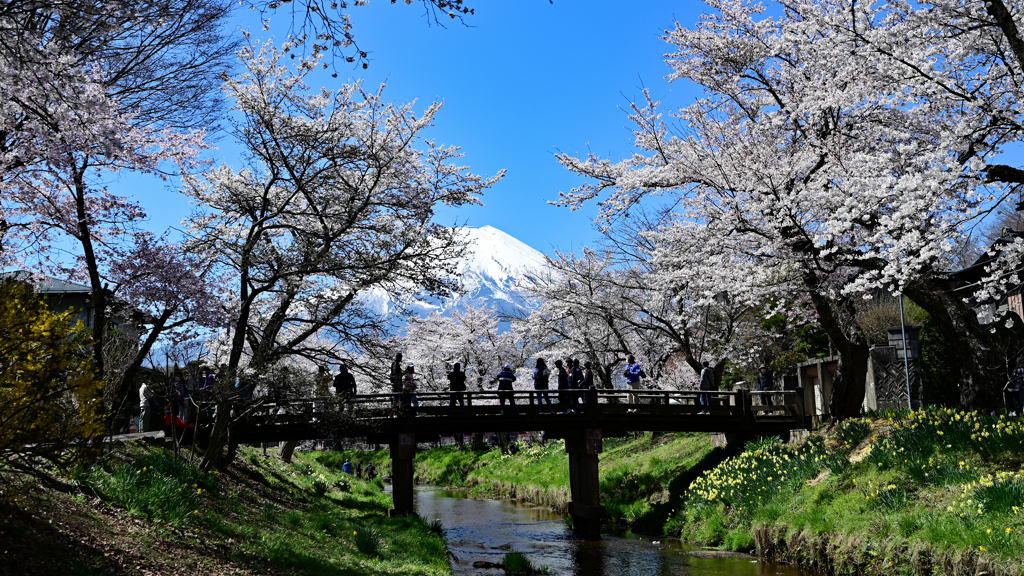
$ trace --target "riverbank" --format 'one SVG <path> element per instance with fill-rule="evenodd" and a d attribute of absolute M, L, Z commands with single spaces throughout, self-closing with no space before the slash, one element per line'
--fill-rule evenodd
<path fill-rule="evenodd" d="M 754 549 L 757 554 L 799 564 L 827 574 L 912 575 L 935 574 L 1024 575 L 1024 517 L 1020 514 L 1024 504 L 1024 424 L 1019 418 L 987 417 L 945 409 L 850 420 L 797 446 L 768 441 L 750 444 L 745 451 L 702 476 L 688 489 L 686 504 L 666 523 L 666 532 L 697 543 L 742 550 Z"/>
<path fill-rule="evenodd" d="M 852 420 L 812 435 L 802 444 L 790 445 L 773 438 L 754 442 L 732 453 L 712 448 L 707 434 L 642 435 L 635 439 L 606 439 L 600 461 L 602 502 L 608 507 L 610 527 L 652 535 L 668 535 L 705 546 L 745 552 L 797 564 L 827 574 L 913 575 L 936 574 L 983 574 L 1017 576 L 1024 574 L 1024 424 L 1019 418 L 987 417 L 940 408 Z M 473 452 L 450 447 L 421 451 L 415 458 L 419 482 L 467 488 L 471 495 L 519 500 L 563 509 L 569 498 L 567 461 L 561 441 L 530 447 L 512 457 L 497 450 Z M 375 459 L 386 468 L 386 450 L 358 457 Z"/>
<path fill-rule="evenodd" d="M 633 438 L 605 438 L 599 464 L 602 503 L 606 506 L 611 527 L 660 536 L 666 522 L 674 512 L 681 508 L 686 487 L 704 470 L 724 460 L 730 453 L 723 449 L 712 449 L 710 435 L 690 433 L 656 434 L 646 433 Z M 562 440 L 528 446 L 516 454 L 502 454 L 498 448 L 477 452 L 452 446 L 418 451 L 415 460 L 415 475 L 417 483 L 467 489 L 472 496 L 513 500 L 550 507 L 563 512 L 570 500 L 568 462 Z M 362 453 L 349 451 L 323 455 L 323 462 L 337 465 L 346 458 L 373 463 L 386 475 L 391 466 L 387 450 Z"/>
<path fill-rule="evenodd" d="M 177 576 L 184 573 L 211 574 L 298 574 L 451 575 L 447 549 L 437 526 L 432 527 L 418 517 L 387 518 L 391 500 L 379 481 L 367 483 L 317 461 L 318 452 L 295 452 L 292 464 L 279 461 L 276 451 L 242 450 L 235 463 L 223 474 L 205 474 L 166 450 L 138 445 L 124 447 L 104 464 L 63 479 L 9 479 L 0 486 L 0 553 L 0 574 L 88 574 Z"/>

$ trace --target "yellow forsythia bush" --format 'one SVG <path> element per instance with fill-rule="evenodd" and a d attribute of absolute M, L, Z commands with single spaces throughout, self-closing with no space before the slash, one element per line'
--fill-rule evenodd
<path fill-rule="evenodd" d="M 85 462 L 96 450 L 96 440 L 103 434 L 104 424 L 101 381 L 97 376 L 87 349 L 88 338 L 82 334 L 80 323 L 73 323 L 74 313 L 55 313 L 24 283 L 11 279 L 0 280 L 0 469 L 36 472 L 48 466 L 63 472 L 76 464 Z"/>

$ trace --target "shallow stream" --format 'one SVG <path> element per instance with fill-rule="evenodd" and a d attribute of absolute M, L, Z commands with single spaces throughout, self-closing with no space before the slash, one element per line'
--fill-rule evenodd
<path fill-rule="evenodd" d="M 448 545 L 456 557 L 452 564 L 456 575 L 504 574 L 500 569 L 473 568 L 475 562 L 500 563 L 507 552 L 513 550 L 521 552 L 536 566 L 547 566 L 550 575 L 597 576 L 816 576 L 814 572 L 745 555 L 720 555 L 704 552 L 675 540 L 654 540 L 647 538 L 606 536 L 599 542 L 576 541 L 562 515 L 546 508 L 523 505 L 513 502 L 468 498 L 465 492 L 418 485 L 415 491 L 415 506 L 418 514 L 426 520 L 440 520 L 445 528 Z"/>

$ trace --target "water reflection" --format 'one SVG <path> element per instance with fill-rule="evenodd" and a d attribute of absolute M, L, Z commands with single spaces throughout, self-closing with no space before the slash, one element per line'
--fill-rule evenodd
<path fill-rule="evenodd" d="M 551 575 L 598 576 L 812 576 L 816 573 L 745 556 L 731 557 L 695 557 L 689 553 L 693 548 L 675 541 L 655 542 L 648 539 L 623 538 L 608 536 L 597 542 L 575 540 L 561 515 L 544 508 L 524 506 L 509 502 L 466 498 L 465 493 L 429 487 L 416 487 L 415 504 L 418 513 L 427 520 L 440 519 L 446 528 L 449 547 L 458 559 L 452 564 L 456 575 L 501 574 L 499 569 L 473 568 L 474 562 L 500 563 L 508 551 L 514 550 L 524 553 L 535 565 L 547 566 Z"/>

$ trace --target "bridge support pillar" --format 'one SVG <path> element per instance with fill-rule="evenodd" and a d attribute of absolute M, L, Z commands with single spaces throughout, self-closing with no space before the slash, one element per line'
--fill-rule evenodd
<path fill-rule="evenodd" d="M 568 510 L 572 517 L 573 530 L 576 535 L 592 540 L 600 539 L 601 522 L 606 513 L 605 507 L 600 504 L 598 461 L 598 455 L 602 450 L 602 429 L 586 429 L 581 432 L 568 434 L 565 439 L 565 447 L 569 460 L 571 501 L 568 506 Z"/>
<path fill-rule="evenodd" d="M 398 516 L 415 514 L 413 497 L 414 477 L 413 461 L 416 449 L 415 433 L 401 433 L 390 445 L 390 453 L 392 464 L 393 507 L 388 513 L 390 517 Z"/>

